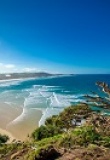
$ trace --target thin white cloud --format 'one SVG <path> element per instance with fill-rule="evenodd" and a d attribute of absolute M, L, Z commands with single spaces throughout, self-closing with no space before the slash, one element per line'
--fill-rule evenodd
<path fill-rule="evenodd" d="M 8 72 L 6 73 L 10 72 L 13 72 L 16 67 L 14 64 L 8 64 L 0 63 L 0 73 L 3 73 Z"/>
<path fill-rule="evenodd" d="M 9 69 L 7 68 L 11 69 L 9 68 L 15 68 L 15 65 L 13 64 L 6 64 L 0 63 L 0 67 L 5 68 Z"/>
<path fill-rule="evenodd" d="M 0 63 L 0 73 L 12 73 L 17 72 L 15 73 L 22 72 L 40 72 L 40 70 L 36 68 L 32 67 L 25 67 L 17 66 L 13 64 L 10 64 Z"/>
<path fill-rule="evenodd" d="M 15 65 L 11 64 L 7 64 L 6 66 L 5 64 L 5 67 L 10 69 L 15 68 Z"/>
<path fill-rule="evenodd" d="M 36 68 L 24 68 L 23 71 L 26 72 L 37 72 L 40 71 Z"/>

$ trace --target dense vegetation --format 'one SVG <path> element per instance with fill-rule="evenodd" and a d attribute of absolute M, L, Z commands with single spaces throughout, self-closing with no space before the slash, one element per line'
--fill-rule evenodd
<path fill-rule="evenodd" d="M 75 122 L 77 122 L 78 119 L 86 118 L 91 112 L 90 108 L 85 104 L 80 104 L 82 105 L 73 106 L 67 107 L 69 108 L 63 109 L 65 110 L 58 115 L 54 116 L 53 116 L 49 118 L 45 121 L 45 126 L 42 126 L 37 129 L 33 132 L 32 136 L 34 139 L 35 140 L 42 140 L 40 139 L 51 137 L 56 135 L 59 134 L 66 132 L 69 130 L 75 128 L 77 124 Z M 74 120 L 74 122 L 72 121 Z"/>
<path fill-rule="evenodd" d="M 107 116 L 100 114 L 102 113 L 97 113 L 91 110 L 89 106 L 86 104 L 77 104 L 79 105 L 72 106 L 65 108 L 63 112 L 56 116 L 53 116 L 49 118 L 45 121 L 45 125 L 42 126 L 36 129 L 32 134 L 30 138 L 30 141 L 22 143 L 14 142 L 10 144 L 5 144 L 1 143 L 0 150 L 0 152 L 1 160 L 12 160 L 10 159 L 17 160 L 15 159 L 24 160 L 110 160 L 110 116 L 105 115 Z M 104 87 L 108 87 L 107 85 Z M 104 99 L 103 102 L 104 104 Z"/>

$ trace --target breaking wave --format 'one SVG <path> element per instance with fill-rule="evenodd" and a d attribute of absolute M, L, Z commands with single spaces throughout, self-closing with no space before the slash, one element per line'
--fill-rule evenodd
<path fill-rule="evenodd" d="M 9 104 L 9 106 L 15 104 L 20 107 L 22 107 L 22 113 L 15 119 L 10 123 L 17 123 L 20 121 L 21 121 L 28 116 L 31 109 L 37 109 L 41 110 L 43 114 L 40 121 L 39 120 L 39 125 L 43 124 L 46 118 L 55 114 L 57 114 L 66 107 L 72 105 L 70 104 L 75 104 L 79 102 L 85 102 L 84 97 L 83 99 L 84 93 L 80 91 L 85 89 L 79 87 L 85 86 L 83 85 L 79 86 L 78 90 L 76 90 L 76 84 L 71 89 L 71 84 L 63 83 L 64 82 L 62 77 L 62 83 L 60 78 L 60 82 L 58 82 L 58 76 L 56 82 L 54 77 L 54 79 L 49 78 L 51 79 L 41 80 L 26 80 L 28 81 L 18 80 L 12 81 L 0 82 L 0 102 L 3 102 Z M 78 76 L 75 77 L 78 78 Z M 87 87 L 88 88 L 89 84 Z"/>

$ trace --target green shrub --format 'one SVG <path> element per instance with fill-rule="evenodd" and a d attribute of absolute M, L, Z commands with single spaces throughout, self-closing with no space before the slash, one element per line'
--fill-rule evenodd
<path fill-rule="evenodd" d="M 58 115 L 53 115 L 53 116 L 46 119 L 45 123 L 46 127 L 48 125 L 55 125 L 56 123 L 57 118 L 58 120 Z"/>
<path fill-rule="evenodd" d="M 32 133 L 32 138 L 33 136 L 34 140 L 40 140 L 44 138 L 53 137 L 53 136 L 63 132 L 61 131 L 62 130 L 58 127 L 50 125 L 46 126 L 42 126 L 37 129 Z"/>
<path fill-rule="evenodd" d="M 74 136 L 79 137 L 82 139 L 83 143 L 88 143 L 86 144 L 90 143 L 94 143 L 99 140 L 100 140 L 100 136 L 96 131 L 93 126 L 82 126 L 84 127 L 79 127 L 74 130 L 73 133 Z"/>
<path fill-rule="evenodd" d="M 1 135 L 0 133 L 0 145 L 2 143 L 6 143 L 9 139 L 10 138 L 6 135 Z"/>
<path fill-rule="evenodd" d="M 100 136 L 95 130 L 92 126 L 85 126 L 81 127 L 76 127 L 73 131 L 63 134 L 61 139 L 59 141 L 59 145 L 65 147 L 73 147 L 75 145 L 84 146 L 88 146 L 88 144 L 96 144 L 98 140 L 99 141 L 100 140 Z"/>

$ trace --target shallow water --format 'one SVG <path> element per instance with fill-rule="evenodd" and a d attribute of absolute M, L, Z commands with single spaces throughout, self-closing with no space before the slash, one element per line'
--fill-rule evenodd
<path fill-rule="evenodd" d="M 39 109 L 43 112 L 43 116 L 41 118 L 39 122 L 39 125 L 43 124 L 46 118 L 54 114 L 58 114 L 63 108 L 68 106 L 74 103 L 82 102 L 86 101 L 81 97 L 85 94 L 92 94 L 91 91 L 92 91 L 96 92 L 100 94 L 100 89 L 94 84 L 98 81 L 104 81 L 110 84 L 110 75 L 75 75 L 73 76 L 58 77 L 52 78 L 48 78 L 21 80 L 14 80 L 0 82 L 0 102 L 8 104 L 10 108 L 11 107 L 15 105 L 23 109 L 23 112 L 17 117 L 13 120 L 14 124 L 16 121 L 16 123 L 22 121 L 28 116 L 32 109 Z"/>

